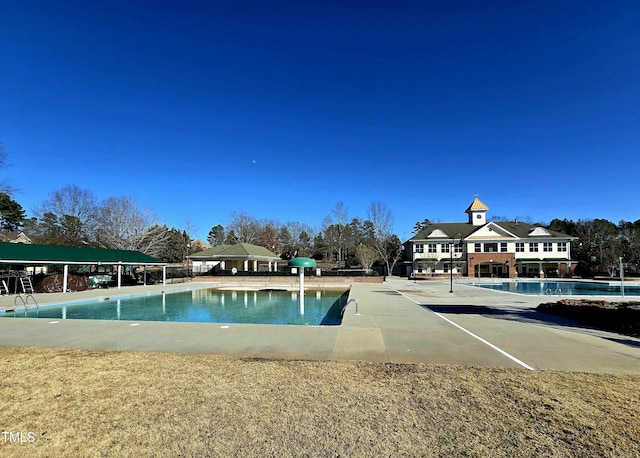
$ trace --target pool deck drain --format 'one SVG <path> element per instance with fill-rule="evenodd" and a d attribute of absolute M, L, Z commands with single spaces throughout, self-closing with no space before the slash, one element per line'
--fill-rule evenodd
<path fill-rule="evenodd" d="M 533 308 L 540 303 L 549 301 L 550 297 L 514 295 L 454 284 L 454 293 L 449 293 L 449 281 L 429 281 L 415 282 L 401 278 L 390 278 L 383 284 L 354 283 L 349 296 L 358 300 L 359 314 L 355 314 L 355 304 L 349 304 L 341 326 L 296 326 L 219 323 L 184 323 L 76 320 L 54 320 L 23 318 L 0 318 L 0 345 L 58 348 L 224 354 L 233 356 L 278 359 L 324 360 L 358 360 L 397 363 L 453 364 L 471 366 L 523 367 L 518 361 L 536 369 L 626 373 L 640 373 L 640 339 L 594 330 L 576 323 L 536 312 Z M 168 285 L 89 291 L 80 293 L 35 295 L 40 303 L 55 303 L 64 300 L 76 301 L 105 296 L 127 295 L 181 289 L 188 285 Z M 11 307 L 14 296 L 2 296 L 0 306 Z M 504 352 L 498 351 L 472 336 L 478 336 Z"/>

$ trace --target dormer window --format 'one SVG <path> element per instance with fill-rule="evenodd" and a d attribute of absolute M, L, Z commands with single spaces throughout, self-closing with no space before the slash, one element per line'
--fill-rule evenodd
<path fill-rule="evenodd" d="M 529 231 L 529 236 L 550 236 L 551 234 L 545 229 L 541 227 L 536 227 Z"/>

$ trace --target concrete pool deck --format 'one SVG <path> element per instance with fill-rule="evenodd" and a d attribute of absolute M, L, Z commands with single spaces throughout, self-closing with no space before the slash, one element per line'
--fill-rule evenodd
<path fill-rule="evenodd" d="M 443 364 L 639 374 L 640 370 L 640 339 L 593 329 L 571 321 L 533 311 L 539 303 L 557 300 L 557 296 L 530 296 L 506 293 L 454 283 L 454 293 L 449 292 L 449 280 L 415 281 L 404 278 L 390 278 L 382 284 L 353 283 L 349 297 L 357 300 L 358 315 L 354 301 L 348 305 L 342 325 L 321 327 L 208 323 L 179 323 L 132 321 L 61 320 L 0 317 L 0 345 L 56 348 L 222 354 L 238 357 L 315 360 L 361 360 L 378 362 Z M 216 286 L 212 284 L 195 283 L 160 286 L 128 287 L 71 293 L 36 294 L 39 304 L 175 290 L 193 286 Z M 0 308 L 14 308 L 15 296 L 1 296 Z"/>

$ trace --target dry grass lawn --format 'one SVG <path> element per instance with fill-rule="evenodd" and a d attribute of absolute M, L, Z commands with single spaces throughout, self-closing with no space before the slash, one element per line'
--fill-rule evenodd
<path fill-rule="evenodd" d="M 5 433 L 0 439 L 0 456 L 31 456 L 240 456 L 247 457 L 318 456 L 591 456 L 640 457 L 640 376 L 441 366 L 378 364 L 374 363 L 249 360 L 222 357 L 147 353 L 0 348 L 0 423 Z M 23 443 L 12 442 L 6 432 L 23 432 Z"/>

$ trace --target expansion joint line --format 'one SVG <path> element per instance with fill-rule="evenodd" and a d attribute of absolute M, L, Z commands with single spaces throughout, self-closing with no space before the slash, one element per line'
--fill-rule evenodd
<path fill-rule="evenodd" d="M 387 359 L 390 363 L 393 363 L 393 361 L 390 354 L 386 344 L 384 341 L 384 338 L 382 338 L 385 352 Z M 380 327 L 378 325 L 373 316 L 370 316 L 371 320 L 375 326 L 376 329 L 380 332 L 382 337 L 382 331 Z"/>
<path fill-rule="evenodd" d="M 425 307 L 430 312 L 452 325 L 496 351 L 526 369 L 531 370 L 536 370 L 531 366 L 530 366 L 522 361 L 479 336 L 468 330 L 459 325 L 441 314 L 432 310 L 427 306 L 424 305 L 410 297 L 397 290 L 392 290 L 418 305 Z"/>

